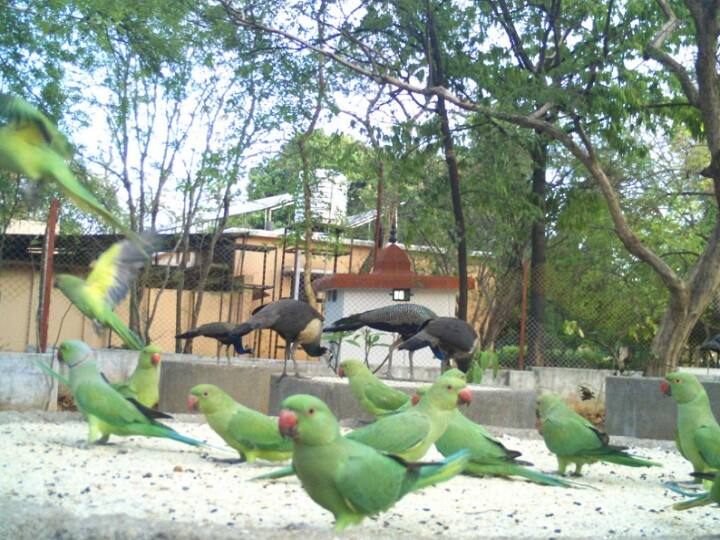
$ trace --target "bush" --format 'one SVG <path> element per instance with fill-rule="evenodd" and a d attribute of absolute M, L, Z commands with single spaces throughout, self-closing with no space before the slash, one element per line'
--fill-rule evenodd
<path fill-rule="evenodd" d="M 498 364 L 502 367 L 517 368 L 518 361 L 519 355 L 519 346 L 512 345 L 508 345 L 501 348 L 498 352 Z"/>

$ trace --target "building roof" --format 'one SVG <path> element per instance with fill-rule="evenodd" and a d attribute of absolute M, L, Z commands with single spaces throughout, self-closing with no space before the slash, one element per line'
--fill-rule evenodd
<path fill-rule="evenodd" d="M 315 291 L 321 291 L 335 289 L 451 289 L 459 289 L 459 279 L 454 276 L 437 276 L 416 274 L 413 270 L 409 257 L 403 249 L 394 244 L 390 244 L 378 252 L 372 273 L 350 274 L 335 274 L 318 279 L 313 284 Z M 472 278 L 468 278 L 469 285 L 473 285 Z"/>

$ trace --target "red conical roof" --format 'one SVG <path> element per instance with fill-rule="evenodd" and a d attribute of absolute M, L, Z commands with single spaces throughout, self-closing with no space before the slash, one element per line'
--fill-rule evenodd
<path fill-rule="evenodd" d="M 389 244 L 388 246 L 380 250 L 377 254 L 374 266 L 373 273 L 390 273 L 394 274 L 401 273 L 412 273 L 412 269 L 411 262 L 406 252 L 395 244 Z"/>

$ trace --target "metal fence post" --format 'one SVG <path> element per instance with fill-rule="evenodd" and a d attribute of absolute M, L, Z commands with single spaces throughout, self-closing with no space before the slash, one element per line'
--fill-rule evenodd
<path fill-rule="evenodd" d="M 53 197 L 51 203 L 47 227 L 45 236 L 42 272 L 43 291 L 40 321 L 39 343 L 41 352 L 46 352 L 48 337 L 48 330 L 50 303 L 52 287 L 54 251 L 59 203 L 57 198 Z"/>

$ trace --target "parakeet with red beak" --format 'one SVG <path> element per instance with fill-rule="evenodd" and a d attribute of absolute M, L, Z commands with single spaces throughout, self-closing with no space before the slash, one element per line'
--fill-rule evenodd
<path fill-rule="evenodd" d="M 257 458 L 272 461 L 280 461 L 290 459 L 292 451 L 292 441 L 281 436 L 278 430 L 277 419 L 245 407 L 215 385 L 201 384 L 192 388 L 187 402 L 189 409 L 199 408 L 206 418 L 210 427 L 224 439 L 226 443 L 239 452 L 241 458 L 251 463 Z"/>
<path fill-rule="evenodd" d="M 58 359 L 69 367 L 69 386 L 76 404 L 89 424 L 88 443 L 106 443 L 111 435 L 129 436 L 133 435 L 166 438 L 194 446 L 210 446 L 200 441 L 184 436 L 167 426 L 157 421 L 157 418 L 170 418 L 166 414 L 147 408 L 131 399 L 126 399 L 107 382 L 97 369 L 93 351 L 84 342 L 77 340 L 67 340 L 62 342 L 57 353 Z"/>
<path fill-rule="evenodd" d="M 157 345 L 150 344 L 143 348 L 139 356 L 137 365 L 133 373 L 128 380 L 122 383 L 115 383 L 111 385 L 126 398 L 133 398 L 144 406 L 151 408 L 157 408 L 159 401 L 159 391 L 160 375 L 161 349 Z"/>
<path fill-rule="evenodd" d="M 372 447 L 379 451 L 399 457 L 407 461 L 416 461 L 422 458 L 446 429 L 452 412 L 457 410 L 457 405 L 470 403 L 472 396 L 463 379 L 443 376 L 427 390 L 428 399 L 423 399 L 422 403 L 388 416 L 384 416 L 374 423 L 346 434 L 346 438 Z M 253 480 L 277 479 L 294 474 L 293 466 L 288 466 L 254 477 Z"/>
<path fill-rule="evenodd" d="M 706 391 L 696 376 L 689 373 L 675 372 L 666 375 L 665 379 L 660 386 L 661 391 L 675 400 L 678 412 L 676 443 L 681 454 L 692 463 L 694 472 L 700 480 L 714 477 L 720 466 L 720 426 L 714 416 Z M 715 479 L 710 492 L 677 504 L 673 507 L 681 510 L 714 502 L 720 503 L 720 480 Z"/>
<path fill-rule="evenodd" d="M 507 448 L 483 427 L 463 415 L 457 408 L 453 413 L 444 434 L 436 441 L 435 445 L 438 451 L 445 456 L 451 455 L 455 452 L 464 448 L 470 450 L 470 460 L 464 472 L 465 475 L 507 477 L 518 476 L 542 485 L 570 487 L 574 484 L 559 477 L 541 473 L 527 467 L 533 464 L 519 459 L 520 452 Z M 464 380 L 465 374 L 457 369 L 451 369 L 442 374 L 441 378 L 456 377 Z M 418 388 L 416 394 L 412 396 L 412 404 L 417 404 L 427 392 L 427 388 Z"/>
<path fill-rule="evenodd" d="M 415 406 L 396 414 L 383 417 L 374 423 L 347 434 L 347 438 L 367 445 L 384 452 L 398 456 L 408 461 L 416 461 L 422 458 L 437 440 L 444 434 L 453 412 L 457 409 L 458 404 L 468 404 L 473 397 L 464 380 L 450 377 L 440 377 L 429 389 L 421 401 Z"/>
<path fill-rule="evenodd" d="M 304 489 L 315 502 L 332 513 L 335 518 L 335 530 L 341 530 L 350 525 L 359 524 L 365 517 L 388 509 L 407 493 L 447 480 L 462 472 L 467 462 L 467 451 L 462 451 L 436 464 L 413 464 L 396 457 L 383 454 L 368 446 L 341 436 L 338 422 L 325 403 L 316 397 L 298 394 L 284 400 L 278 422 L 279 432 L 293 440 L 293 467 Z"/>
<path fill-rule="evenodd" d="M 695 441 L 696 430 L 702 427 L 718 428 L 718 423 L 714 417 L 706 391 L 695 375 L 687 373 L 675 372 L 667 375 L 659 387 L 664 394 L 673 398 L 677 405 L 678 414 L 676 443 L 681 454 L 692 463 L 694 472 L 702 473 L 712 468 L 708 466 L 706 460 L 702 457 Z"/>

